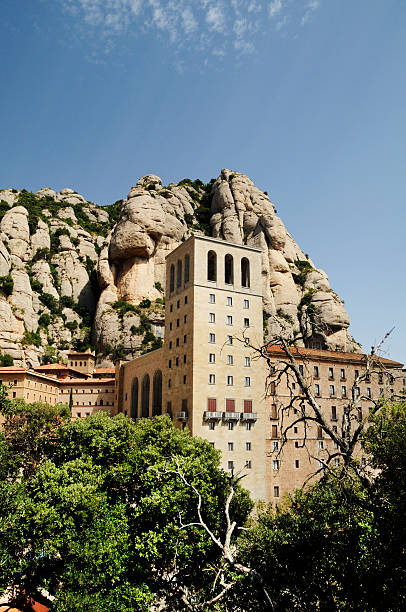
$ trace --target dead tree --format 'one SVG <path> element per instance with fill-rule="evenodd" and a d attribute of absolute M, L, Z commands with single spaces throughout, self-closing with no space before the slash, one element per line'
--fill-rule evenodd
<path fill-rule="evenodd" d="M 373 374 L 377 374 L 384 385 L 392 387 L 395 379 L 393 374 L 377 354 L 392 331 L 388 332 L 376 348 L 372 347 L 370 354 L 364 354 L 360 363 L 362 370 L 354 378 L 343 412 L 340 428 L 332 427 L 325 412 L 312 388 L 310 372 L 308 368 L 309 358 L 303 346 L 307 334 L 306 322 L 300 327 L 305 333 L 288 334 L 288 328 L 279 321 L 280 333 L 276 333 L 261 347 L 249 345 L 258 358 L 265 359 L 268 369 L 265 394 L 270 395 L 271 388 L 276 390 L 279 384 L 285 383 L 288 390 L 287 402 L 279 408 L 278 415 L 281 445 L 276 452 L 276 457 L 281 455 L 288 439 L 288 433 L 299 424 L 303 425 L 304 433 L 301 445 L 307 448 L 308 431 L 311 426 L 317 426 L 334 444 L 334 450 L 325 449 L 323 458 L 314 456 L 309 452 L 310 458 L 317 460 L 321 465 L 307 480 L 328 471 L 340 478 L 347 477 L 356 477 L 366 489 L 370 488 L 373 476 L 367 465 L 362 465 L 356 458 L 354 453 L 358 444 L 361 440 L 371 417 L 381 409 L 387 399 L 384 394 L 375 399 L 360 393 L 360 383 L 370 381 Z M 370 407 L 368 414 L 362 414 L 362 400 L 368 400 Z M 314 319 L 311 328 L 315 329 Z M 392 392 L 392 399 L 397 396 Z M 245 338 L 239 339 L 246 343 Z"/>

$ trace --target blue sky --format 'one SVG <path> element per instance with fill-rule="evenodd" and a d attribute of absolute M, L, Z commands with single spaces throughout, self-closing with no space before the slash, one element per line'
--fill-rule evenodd
<path fill-rule="evenodd" d="M 260 188 L 268 191 L 289 231 L 314 261 L 328 273 L 332 286 L 344 300 L 352 321 L 351 332 L 367 348 L 396 326 L 386 347 L 388 357 L 406 361 L 405 284 L 405 239 L 406 113 L 405 109 L 406 3 L 401 0 L 2 0 L 0 7 L 1 140 L 0 157 L 0 185 L 36 190 L 42 186 L 73 187 L 90 200 L 105 205 L 125 196 L 140 176 L 155 172 L 167 183 L 187 177 L 209 180 L 225 167 L 248 174 Z"/>

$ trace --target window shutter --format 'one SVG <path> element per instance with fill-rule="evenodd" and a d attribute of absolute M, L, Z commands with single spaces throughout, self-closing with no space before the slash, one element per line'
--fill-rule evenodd
<path fill-rule="evenodd" d="M 216 411 L 216 398 L 208 398 L 208 411 Z"/>
<path fill-rule="evenodd" d="M 182 399 L 182 411 L 185 412 L 187 411 L 187 406 L 188 402 L 187 399 Z"/>
<path fill-rule="evenodd" d="M 235 412 L 235 400 L 233 399 L 226 399 L 226 411 L 229 412 Z"/>
<path fill-rule="evenodd" d="M 277 438 L 277 425 L 272 425 L 272 438 Z"/>
<path fill-rule="evenodd" d="M 252 400 L 244 400 L 244 413 L 252 413 Z"/>

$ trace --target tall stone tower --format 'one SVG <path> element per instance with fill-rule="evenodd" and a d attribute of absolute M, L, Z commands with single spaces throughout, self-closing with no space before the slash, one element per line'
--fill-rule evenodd
<path fill-rule="evenodd" d="M 263 312 L 261 282 L 261 253 L 259 249 L 228 243 L 222 240 L 199 236 L 193 236 L 166 257 L 167 272 L 164 359 L 164 411 L 172 414 L 179 426 L 188 427 L 193 435 L 205 438 L 222 452 L 222 465 L 224 469 L 245 473 L 244 484 L 255 499 L 265 499 L 265 471 L 266 457 L 264 433 L 265 423 L 264 382 L 265 378 L 264 361 L 256 357 L 249 345 L 261 346 L 263 342 Z"/>

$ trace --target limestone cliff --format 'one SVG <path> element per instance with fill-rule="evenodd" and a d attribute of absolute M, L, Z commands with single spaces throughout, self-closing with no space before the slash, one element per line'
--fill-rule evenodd
<path fill-rule="evenodd" d="M 103 207 L 91 203 L 71 189 L 64 189 L 59 193 L 47 188 L 34 194 L 15 190 L 0 190 L 0 352 L 9 354 L 20 364 L 53 358 L 71 346 L 80 349 L 92 342 L 102 359 L 128 358 L 160 345 L 163 329 L 163 288 L 165 284 L 165 256 L 193 233 L 204 233 L 239 244 L 247 244 L 261 248 L 265 322 L 269 334 L 283 327 L 284 333 L 303 334 L 307 345 L 351 351 L 360 349 L 348 333 L 349 319 L 342 301 L 329 286 L 327 275 L 315 267 L 308 255 L 304 254 L 287 231 L 266 194 L 258 189 L 246 175 L 224 169 L 218 178 L 205 185 L 200 181 L 185 180 L 165 187 L 158 176 L 150 175 L 141 178 L 125 200 Z"/>

